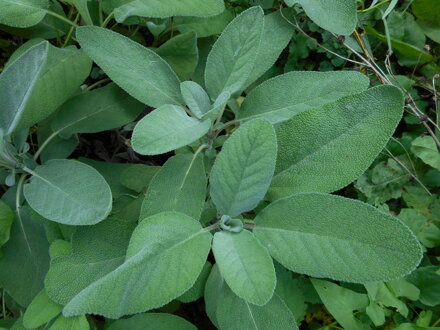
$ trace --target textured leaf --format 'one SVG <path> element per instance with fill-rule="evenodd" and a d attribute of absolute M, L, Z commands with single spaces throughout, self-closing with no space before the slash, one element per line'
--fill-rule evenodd
<path fill-rule="evenodd" d="M 23 316 L 23 322 L 24 326 L 28 329 L 32 329 L 37 328 L 43 325 L 51 320 L 59 314 L 60 314 L 62 310 L 62 306 L 52 301 L 47 295 L 45 290 L 43 289 L 33 300 L 26 310 Z"/>
<path fill-rule="evenodd" d="M 182 33 L 195 32 L 198 38 L 202 38 L 214 35 L 220 34 L 226 27 L 234 17 L 230 11 L 226 10 L 219 15 L 212 17 L 175 17 L 174 20 L 177 29 Z"/>
<path fill-rule="evenodd" d="M 4 202 L 0 199 L 0 248 L 9 240 L 10 236 L 10 234 L 11 226 L 14 220 L 14 213 L 10 207 Z M 0 255 L 1 257 L 1 252 Z"/>
<path fill-rule="evenodd" d="M 164 105 L 154 110 L 138 122 L 133 132 L 132 141 L 133 149 L 138 153 L 144 155 L 153 155 L 162 154 L 179 148 L 187 145 L 201 138 L 209 131 L 211 124 L 210 120 L 199 121 L 199 120 L 188 116 L 183 108 L 175 105 Z"/>
<path fill-rule="evenodd" d="M 229 24 L 213 46 L 207 60 L 205 74 L 205 81 L 206 87 L 212 99 L 216 99 L 221 93 L 227 91 L 232 94 L 243 89 L 254 68 L 256 61 L 264 25 L 264 16 L 261 7 L 252 7 L 239 15 Z"/>
<path fill-rule="evenodd" d="M 269 251 L 271 255 L 285 267 L 293 271 L 317 277 L 324 277 L 349 282 L 362 283 L 395 279 L 410 273 L 419 264 L 421 256 L 421 248 L 413 233 L 398 219 L 367 204 L 337 196 L 315 193 L 308 193 L 291 196 L 273 203 L 261 211 L 255 219 L 256 226 L 254 230 L 255 235 Z"/>
<path fill-rule="evenodd" d="M 86 288 L 67 304 L 63 311 L 65 316 L 80 315 L 85 313 L 98 314 L 111 318 L 117 318 L 124 315 L 137 313 L 162 306 L 187 291 L 195 282 L 204 265 L 211 246 L 212 235 L 203 229 L 197 221 L 181 213 L 171 212 L 164 212 L 143 220 L 133 232 L 127 252 L 125 262 L 115 270 Z"/>
<path fill-rule="evenodd" d="M 197 220 L 200 218 L 206 196 L 206 188 L 207 182 L 202 155 L 195 156 L 190 154 L 181 154 L 170 158 L 164 165 L 153 179 L 147 191 L 142 207 L 140 220 L 161 212 L 172 211 L 183 213 Z"/>
<path fill-rule="evenodd" d="M 0 259 L 0 281 L 1 285 L 10 296 L 18 303 L 23 306 L 29 305 L 33 299 L 43 288 L 43 280 L 49 266 L 49 244 L 46 238 L 44 226 L 33 218 L 32 211 L 27 207 L 23 207 L 19 209 L 19 215 L 11 228 L 10 239 L 2 248 L 4 256 Z"/>
<path fill-rule="evenodd" d="M 268 188 L 274 172 L 277 148 L 275 132 L 272 126 L 269 122 L 257 119 L 243 125 L 225 142 L 222 150 L 218 156 L 212 169 L 210 180 L 212 200 L 221 214 L 228 215 L 233 217 L 243 212 L 253 209 L 264 196 Z"/>
<path fill-rule="evenodd" d="M 89 330 L 90 328 L 89 324 L 85 315 L 73 317 L 66 317 L 62 315 L 60 315 L 55 321 L 49 329 L 50 330 Z"/>
<path fill-rule="evenodd" d="M 175 315 L 171 314 L 161 313 L 146 313 L 142 314 L 136 315 L 127 319 L 118 320 L 112 323 L 108 328 L 110 330 L 148 330 L 165 329 L 194 330 L 198 329 L 193 325 L 184 319 Z"/>
<path fill-rule="evenodd" d="M 310 109 L 322 106 L 337 100 L 341 97 L 363 91 L 367 89 L 369 84 L 369 79 L 360 73 L 347 71 L 333 72 L 326 72 L 294 71 L 268 80 L 263 83 L 251 91 L 243 103 L 237 118 L 244 120 L 259 117 L 269 120 L 272 124 L 287 120 L 295 115 Z"/>
<path fill-rule="evenodd" d="M 437 266 L 429 266 L 425 267 L 421 267 L 417 269 L 411 274 L 406 278 L 418 288 L 420 289 L 420 302 L 430 307 L 434 307 L 440 304 L 440 274 L 439 272 L 440 268 Z"/>
<path fill-rule="evenodd" d="M 108 130 L 118 128 L 135 120 L 144 109 L 144 105 L 131 97 L 114 84 L 110 84 L 102 88 L 76 96 L 64 103 L 56 113 L 51 125 L 54 132 L 66 136 L 76 133 L 94 133 Z"/>
<path fill-rule="evenodd" d="M 271 257 L 267 251 L 258 240 L 256 240 L 252 233 L 244 229 L 239 233 L 233 233 L 225 231 L 215 233 L 212 247 L 216 261 L 223 278 L 235 294 L 250 303 L 261 306 L 266 304 L 272 298 L 276 283 L 276 278 L 275 271 Z"/>
<path fill-rule="evenodd" d="M 49 6 L 48 0 L 0 0 L 0 24 L 4 24 L 10 26 L 17 27 L 21 28 L 28 27 L 35 25 L 43 19 L 46 14 L 46 10 Z"/>
<path fill-rule="evenodd" d="M 277 129 L 278 145 L 279 150 L 275 175 L 269 190 L 268 198 L 274 200 L 300 192 L 331 192 L 342 188 L 361 175 L 375 159 L 393 133 L 402 115 L 403 107 L 403 96 L 397 88 L 392 86 L 380 86 L 368 90 L 362 93 L 345 97 L 333 103 L 298 114 L 288 121 L 281 123 Z"/>
<path fill-rule="evenodd" d="M 206 113 L 211 109 L 211 102 L 208 95 L 202 87 L 198 84 L 194 82 L 190 81 L 186 81 L 181 83 L 181 88 L 182 96 L 184 99 L 186 104 L 191 111 L 196 117 L 200 119 Z"/>
<path fill-rule="evenodd" d="M 440 245 L 440 230 L 438 226 L 431 221 L 421 212 L 414 209 L 404 208 L 399 212 L 399 217 L 414 233 L 419 240 L 425 247 L 432 248 Z"/>
<path fill-rule="evenodd" d="M 134 164 L 122 172 L 121 179 L 121 183 L 126 187 L 137 192 L 141 192 L 149 185 L 153 178 L 158 172 L 162 168 L 159 166 L 148 166 L 141 164 Z"/>
<path fill-rule="evenodd" d="M 204 296 L 204 291 L 207 279 L 210 273 L 212 268 L 212 264 L 208 261 L 207 261 L 204 266 L 195 283 L 192 287 L 181 296 L 178 299 L 180 302 L 187 303 L 195 301 Z"/>
<path fill-rule="evenodd" d="M 74 225 L 89 225 L 97 223 L 105 219 L 111 211 L 112 203 L 112 195 L 109 186 L 101 175 L 93 168 L 80 162 L 69 160 L 51 160 L 44 165 L 36 167 L 30 182 L 24 186 L 24 194 L 30 206 L 41 215 L 50 220 L 65 224 Z"/>
<path fill-rule="evenodd" d="M 440 170 L 440 153 L 433 138 L 430 136 L 426 136 L 422 137 L 419 137 L 412 141 L 411 146 L 411 151 L 419 158 L 425 163 L 439 170 Z"/>
<path fill-rule="evenodd" d="M 221 0 L 170 0 L 165 3 L 161 0 L 132 0 L 115 10 L 115 17 L 118 22 L 123 22 L 127 17 L 134 16 L 161 18 L 165 18 L 175 16 L 189 16 L 206 17 L 218 15 L 224 11 L 224 2 Z"/>
<path fill-rule="evenodd" d="M 164 104 L 182 104 L 180 92 L 180 81 L 168 64 L 154 52 L 131 40 L 117 33 L 110 30 L 98 27 L 86 26 L 77 29 L 77 39 L 83 49 L 105 72 L 112 80 L 132 96 L 142 102 L 153 107 L 158 107 Z"/>
<path fill-rule="evenodd" d="M 219 329 L 217 317 L 218 302 L 221 294 L 223 290 L 223 286 L 227 286 L 225 282 L 221 275 L 217 264 L 214 264 L 208 277 L 205 288 L 204 297 L 205 305 L 205 309 L 206 313 L 213 324 Z"/>

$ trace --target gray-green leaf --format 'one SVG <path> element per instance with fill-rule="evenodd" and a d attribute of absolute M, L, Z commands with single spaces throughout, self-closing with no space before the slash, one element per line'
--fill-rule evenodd
<path fill-rule="evenodd" d="M 52 301 L 47 295 L 45 290 L 43 289 L 33 300 L 26 310 L 23 316 L 23 322 L 24 326 L 28 329 L 32 329 L 40 327 L 54 318 L 62 312 L 62 306 Z"/>
<path fill-rule="evenodd" d="M 0 0 L 0 24 L 4 24 L 10 26 L 21 28 L 29 27 L 35 25 L 41 21 L 46 14 L 46 10 L 49 6 L 48 0 Z"/>
<path fill-rule="evenodd" d="M 211 106 L 211 102 L 208 95 L 202 87 L 198 84 L 194 82 L 190 81 L 182 82 L 180 86 L 183 99 L 184 99 L 186 104 L 191 111 L 196 117 L 200 119 L 206 113 L 210 110 Z"/>
<path fill-rule="evenodd" d="M 11 226 L 14 220 L 14 214 L 11 208 L 6 203 L 1 200 L 0 201 L 0 248 L 9 240 L 10 236 L 10 234 Z M 1 252 L 0 255 L 1 257 Z"/>
<path fill-rule="evenodd" d="M 143 314 L 136 315 L 126 319 L 121 319 L 114 322 L 108 327 L 108 330 L 155 330 L 159 329 L 192 330 L 197 330 L 197 328 L 193 325 L 184 319 L 175 315 L 171 314 L 161 313 L 145 313 Z"/>

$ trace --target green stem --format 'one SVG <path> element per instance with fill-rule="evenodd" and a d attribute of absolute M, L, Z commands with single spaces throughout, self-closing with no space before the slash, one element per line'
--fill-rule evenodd
<path fill-rule="evenodd" d="M 97 82 L 92 84 L 93 85 L 88 86 L 86 90 L 89 91 L 93 89 L 99 85 L 106 82 L 111 81 L 111 79 L 109 78 L 105 78 Z"/>
<path fill-rule="evenodd" d="M 114 16 L 114 12 L 111 12 L 106 18 L 102 24 L 102 25 L 100 26 L 105 28 Z"/>
<path fill-rule="evenodd" d="M 56 13 L 49 10 L 45 10 L 46 13 L 54 17 L 59 19 L 72 26 L 75 28 L 79 27 L 78 26 L 77 24 L 62 16 Z"/>
<path fill-rule="evenodd" d="M 207 227 L 203 228 L 203 230 L 208 231 L 208 232 L 218 228 L 219 226 L 219 222 L 217 222 Z"/>
<path fill-rule="evenodd" d="M 34 157 L 35 162 L 39 157 L 42 152 L 47 146 L 51 141 L 54 138 L 58 135 L 59 131 L 55 131 L 57 132 L 52 133 L 44 142 L 39 148 L 35 154 Z"/>
<path fill-rule="evenodd" d="M 69 42 L 72 35 L 73 31 L 75 28 L 76 27 L 72 26 L 71 27 L 62 46 L 62 48 L 66 47 L 68 43 Z M 75 18 L 74 23 L 75 24 L 76 24 L 80 16 L 80 14 L 78 13 Z"/>
<path fill-rule="evenodd" d="M 384 4 L 390 1 L 391 0 L 384 0 L 372 7 L 370 7 L 366 9 L 356 11 L 359 13 L 364 13 L 379 7 Z"/>

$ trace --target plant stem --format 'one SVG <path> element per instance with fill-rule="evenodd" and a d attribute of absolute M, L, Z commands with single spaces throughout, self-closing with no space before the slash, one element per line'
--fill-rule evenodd
<path fill-rule="evenodd" d="M 93 85 L 88 86 L 86 90 L 89 91 L 93 89 L 99 85 L 106 82 L 111 81 L 111 79 L 109 78 L 105 78 L 101 80 L 92 84 Z"/>
<path fill-rule="evenodd" d="M 102 24 L 102 25 L 100 26 L 105 28 L 113 17 L 114 17 L 114 12 L 112 11 L 106 18 Z"/>
<path fill-rule="evenodd" d="M 207 231 L 211 231 L 218 228 L 219 226 L 219 222 L 217 222 L 207 227 L 203 228 L 203 230 Z"/>
<path fill-rule="evenodd" d="M 51 141 L 54 138 L 58 135 L 59 131 L 55 131 L 57 132 L 52 133 L 44 142 L 39 148 L 35 154 L 33 159 L 36 160 L 37 160 L 40 155 L 45 148 Z"/>
<path fill-rule="evenodd" d="M 46 13 L 54 17 L 59 19 L 72 26 L 75 28 L 79 27 L 78 26 L 77 24 L 62 16 L 56 13 L 49 10 L 45 10 Z"/>
<path fill-rule="evenodd" d="M 66 47 L 68 43 L 69 42 L 72 35 L 73 31 L 75 28 L 76 27 L 72 26 L 71 27 L 62 46 L 62 48 Z M 79 12 L 74 19 L 74 24 L 76 24 L 80 16 Z"/>
<path fill-rule="evenodd" d="M 359 13 L 364 13 L 379 7 L 384 4 L 390 1 L 391 0 L 385 0 L 379 3 L 374 6 L 370 7 L 366 9 L 356 11 Z"/>

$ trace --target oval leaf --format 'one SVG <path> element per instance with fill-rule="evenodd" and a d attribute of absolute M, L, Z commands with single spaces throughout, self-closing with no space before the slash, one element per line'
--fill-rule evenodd
<path fill-rule="evenodd" d="M 33 300 L 26 310 L 23 316 L 23 322 L 24 326 L 28 329 L 32 329 L 40 327 L 54 318 L 62 312 L 62 306 L 52 301 L 47 295 L 45 290 L 43 289 Z"/>
<path fill-rule="evenodd" d="M 48 0 L 0 0 L 0 24 L 4 24 L 10 26 L 21 28 L 29 27 L 35 25 L 41 21 L 46 14 L 46 10 L 49 6 Z"/>
<path fill-rule="evenodd" d="M 195 116 L 200 119 L 206 113 L 211 109 L 211 103 L 209 97 L 203 88 L 198 84 L 194 82 L 190 81 L 186 81 L 181 83 L 180 88 L 181 86 L 181 92 L 186 104 Z"/>
<path fill-rule="evenodd" d="M 272 256 L 284 266 L 292 271 L 318 277 L 322 277 L 349 282 L 361 283 L 392 280 L 403 276 L 414 270 L 421 260 L 422 253 L 420 245 L 412 232 L 400 220 L 365 203 L 336 196 L 316 193 L 309 193 L 295 195 L 276 201 L 259 213 L 255 220 L 254 234 L 269 251 Z"/>
<path fill-rule="evenodd" d="M 108 330 L 148 330 L 163 329 L 194 330 L 198 329 L 193 325 L 184 319 L 175 315 L 171 314 L 161 313 L 145 313 L 143 314 L 136 315 L 126 319 L 121 319 L 114 322 L 108 327 Z"/>

